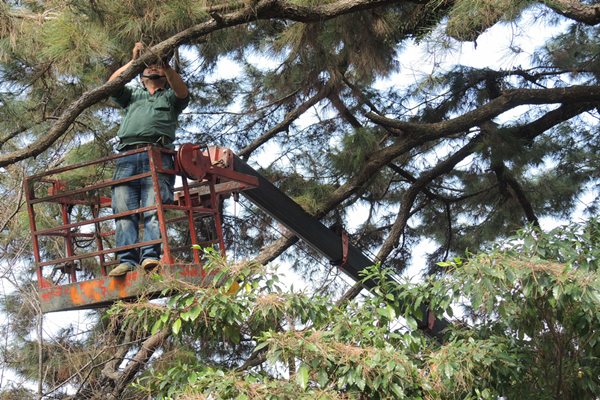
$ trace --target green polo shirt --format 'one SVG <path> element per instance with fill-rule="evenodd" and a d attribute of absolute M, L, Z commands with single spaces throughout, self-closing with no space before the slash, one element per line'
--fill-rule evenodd
<path fill-rule="evenodd" d="M 189 102 L 189 95 L 184 99 L 178 98 L 172 89 L 158 89 L 152 96 L 146 88 L 142 89 L 125 86 L 118 93 L 111 97 L 117 105 L 125 109 L 120 128 L 117 134 L 121 141 L 116 150 L 122 150 L 126 145 L 150 143 L 161 143 L 165 147 L 173 150 L 178 117 L 187 106 Z"/>

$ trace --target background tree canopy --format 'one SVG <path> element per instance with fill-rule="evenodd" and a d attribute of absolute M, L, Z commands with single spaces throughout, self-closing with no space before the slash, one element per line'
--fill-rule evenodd
<path fill-rule="evenodd" d="M 161 331 L 130 329 L 101 320 L 86 334 L 76 335 L 72 327 L 53 333 L 42 349 L 30 334 L 38 318 L 32 289 L 32 259 L 22 184 L 23 176 L 112 153 L 121 115 L 109 98 L 159 56 L 174 53 L 174 61 L 192 91 L 192 102 L 180 120 L 179 142 L 209 143 L 230 147 L 251 164 L 260 159 L 274 160 L 261 171 L 314 216 L 329 225 L 347 223 L 351 210 L 367 210 L 350 234 L 351 241 L 396 274 L 408 267 L 414 247 L 429 242 L 428 273 L 445 274 L 439 262 L 512 235 L 527 223 L 538 226 L 541 218 L 573 219 L 574 211 L 597 215 L 598 156 L 599 42 L 600 5 L 592 0 L 502 1 L 480 0 L 431 1 L 343 0 L 326 2 L 269 0 L 220 2 L 183 0 L 4 1 L 0 6 L 0 216 L 3 275 L 10 287 L 1 307 L 8 314 L 2 363 L 24 378 L 39 382 L 38 392 L 51 398 L 120 395 L 128 384 L 145 372 L 149 360 L 161 374 L 172 360 L 193 360 L 245 371 L 265 364 L 254 350 L 253 336 L 268 328 L 257 326 L 251 334 L 241 334 L 231 321 L 212 332 L 177 342 L 167 340 L 168 318 Z M 535 36 L 532 21 L 554 27 L 554 34 L 532 54 L 528 65 L 500 69 L 457 66 L 435 69 L 411 85 L 378 85 L 381 79 L 399 76 L 407 46 L 434 47 L 439 52 L 450 51 L 462 42 L 475 42 L 489 28 L 502 24 Z M 236 255 L 264 263 L 284 256 L 321 294 L 339 292 L 343 286 L 331 286 L 331 275 L 310 251 L 259 211 L 245 205 L 239 215 L 228 217 L 228 239 L 236 245 Z M 150 48 L 126 73 L 106 84 L 108 77 L 131 58 L 132 45 L 140 40 Z M 230 79 L 211 76 L 223 60 L 237 65 L 241 72 Z M 111 362 L 97 345 L 99 341 L 120 349 Z M 29 389 L 15 384 L 2 395 L 22 398 Z M 302 320 L 319 327 L 328 309 Z M 565 381 L 554 387 L 559 398 L 568 391 Z M 489 372 L 502 383 L 512 379 L 502 372 Z M 415 381 L 413 396 L 424 396 L 422 383 Z M 507 396 L 514 394 L 482 386 L 480 390 Z M 270 372 L 274 376 L 281 372 L 276 365 Z M 300 378 L 302 390 L 309 383 Z M 296 371 L 302 378 L 308 369 Z M 91 264 L 89 274 L 98 273 Z"/>

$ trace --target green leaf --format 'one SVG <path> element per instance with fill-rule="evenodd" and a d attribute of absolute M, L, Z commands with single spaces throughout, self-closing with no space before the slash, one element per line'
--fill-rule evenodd
<path fill-rule="evenodd" d="M 386 308 L 390 320 L 394 320 L 396 318 L 396 314 L 394 308 L 389 305 L 388 304 Z"/>
<path fill-rule="evenodd" d="M 306 342 L 305 341 L 305 345 L 304 343 L 306 349 L 311 351 L 315 351 L 315 353 L 318 349 L 317 347 L 314 343 Z"/>
<path fill-rule="evenodd" d="M 452 378 L 453 373 L 453 369 L 450 363 L 451 362 L 447 362 L 444 367 L 444 372 L 448 379 Z"/>
<path fill-rule="evenodd" d="M 587 291 L 589 297 L 594 303 L 599 304 L 600 304 L 600 297 L 599 292 L 593 289 L 591 289 Z"/>
<path fill-rule="evenodd" d="M 382 383 L 383 379 L 380 374 L 379 376 L 376 376 L 374 380 L 372 385 L 375 390 L 378 390 L 381 383 Z"/>
<path fill-rule="evenodd" d="M 172 327 L 172 330 L 175 335 L 177 335 L 179 332 L 181 327 L 182 321 L 181 319 L 177 319 L 174 323 Z"/>
<path fill-rule="evenodd" d="M 394 370 L 396 366 L 396 362 L 392 360 L 390 360 L 387 364 L 386 366 L 387 370 L 391 372 L 394 371 Z"/>
<path fill-rule="evenodd" d="M 404 392 L 402 388 L 397 384 L 396 383 L 392 383 L 391 387 L 392 391 L 396 394 L 397 398 L 404 398 Z"/>
<path fill-rule="evenodd" d="M 264 342 L 259 344 L 255 347 L 254 351 L 257 351 L 269 345 L 269 342 Z"/>
<path fill-rule="evenodd" d="M 199 315 L 201 311 L 201 309 L 200 305 L 193 306 L 189 313 L 190 315 L 190 319 L 191 321 L 195 321 Z"/>
<path fill-rule="evenodd" d="M 552 294 L 554 298 L 554 299 L 559 300 L 561 295 L 562 289 L 560 285 L 555 285 L 552 290 Z"/>
<path fill-rule="evenodd" d="M 379 315 L 386 317 L 389 319 L 390 319 L 388 309 L 386 308 L 379 308 L 376 310 Z"/>
<path fill-rule="evenodd" d="M 234 327 L 228 326 L 227 325 L 224 329 L 225 336 L 226 335 L 234 344 L 238 344 L 240 341 L 240 334 L 239 330 Z"/>
<path fill-rule="evenodd" d="M 170 308 L 172 308 L 177 302 L 181 296 L 182 295 L 176 295 L 170 298 L 167 306 Z"/>
<path fill-rule="evenodd" d="M 306 390 L 308 382 L 309 377 L 308 370 L 306 366 L 307 365 L 302 364 L 298 369 L 296 375 L 296 380 L 300 385 L 303 390 Z"/>
<path fill-rule="evenodd" d="M 363 378 L 362 374 L 360 374 L 357 372 L 355 379 L 355 383 L 359 388 L 362 392 L 365 388 L 366 382 Z"/>
<path fill-rule="evenodd" d="M 197 380 L 197 374 L 194 372 L 192 372 L 188 377 L 188 382 L 190 385 L 194 385 Z"/>
<path fill-rule="evenodd" d="M 495 291 L 494 285 L 493 284 L 490 279 L 487 276 L 483 278 L 483 283 L 490 292 L 491 293 L 493 294 Z"/>
<path fill-rule="evenodd" d="M 160 318 L 159 320 L 157 320 L 153 326 L 152 331 L 151 329 L 151 334 L 154 335 L 161 329 L 163 325 L 163 322 Z"/>
<path fill-rule="evenodd" d="M 407 316 L 406 319 L 407 324 L 411 330 L 416 330 L 418 329 L 418 325 L 415 319 L 411 316 Z"/>
<path fill-rule="evenodd" d="M 420 308 L 416 308 L 413 313 L 413 316 L 418 319 L 421 320 L 423 320 L 423 310 Z"/>
<path fill-rule="evenodd" d="M 506 303 L 507 302 L 503 301 L 499 304 L 498 309 L 498 311 L 500 315 L 502 318 L 506 318 L 507 317 L 506 306 L 505 308 Z"/>
<path fill-rule="evenodd" d="M 318 372 L 318 381 L 319 385 L 323 388 L 325 388 L 329 380 L 327 372 L 325 369 L 319 369 Z"/>

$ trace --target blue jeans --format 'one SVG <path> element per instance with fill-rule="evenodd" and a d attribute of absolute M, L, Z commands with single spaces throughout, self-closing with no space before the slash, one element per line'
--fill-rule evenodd
<path fill-rule="evenodd" d="M 113 213 L 119 213 L 137 209 L 141 207 L 156 205 L 156 200 L 152 176 L 112 186 L 112 203 Z M 142 152 L 117 159 L 116 167 L 113 176 L 113 180 L 121 179 L 151 171 L 148 152 Z M 125 217 L 116 218 L 116 247 L 139 243 L 139 212 Z M 142 246 L 140 260 L 140 248 L 136 248 L 117 252 L 121 264 L 127 264 L 133 267 L 146 259 L 160 259 L 161 244 Z M 157 210 L 144 212 L 144 226 L 143 241 L 161 239 L 161 233 Z M 159 173 L 160 191 L 163 204 L 171 204 L 173 200 L 173 192 L 175 180 L 175 175 Z M 174 169 L 174 161 L 170 154 L 161 153 L 163 169 Z"/>

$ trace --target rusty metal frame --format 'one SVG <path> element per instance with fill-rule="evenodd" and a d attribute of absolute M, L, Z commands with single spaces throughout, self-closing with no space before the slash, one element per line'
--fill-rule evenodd
<path fill-rule="evenodd" d="M 136 273 L 129 273 L 126 278 L 107 277 L 107 267 L 119 262 L 106 260 L 105 255 L 118 251 L 161 243 L 164 254 L 161 266 L 175 272 L 198 268 L 202 272 L 182 276 L 193 276 L 196 282 L 205 278 L 201 263 L 202 253 L 194 245 L 218 244 L 221 252 L 225 255 L 225 249 L 218 206 L 220 196 L 256 187 L 259 181 L 254 177 L 238 173 L 233 170 L 232 150 L 215 147 L 207 148 L 202 153 L 199 146 L 194 146 L 193 156 L 205 159 L 206 170 L 204 180 L 188 182 L 180 163 L 189 161 L 179 157 L 177 152 L 151 145 L 141 148 L 103 158 L 57 169 L 25 178 L 25 187 L 36 269 L 43 311 L 48 312 L 62 309 L 91 308 L 100 304 L 104 306 L 118 298 L 129 298 L 137 289 L 124 292 L 119 280 L 136 281 L 127 285 L 137 287 L 135 282 L 146 282 L 146 278 Z M 118 180 L 106 179 L 69 191 L 65 182 L 49 177 L 77 169 L 104 163 L 141 152 L 149 152 L 150 172 Z M 161 233 L 161 239 L 108 249 L 104 248 L 102 238 L 114 234 L 114 232 L 100 232 L 100 223 L 120 217 L 157 209 Z M 101 209 L 111 205 L 111 198 L 96 196 L 89 199 L 80 199 L 85 193 L 150 176 L 155 187 L 156 205 L 107 216 L 100 216 Z M 63 225 L 38 230 L 34 205 L 43 203 L 59 203 Z M 41 260 L 39 239 L 45 236 L 63 236 L 66 246 L 66 257 L 52 260 Z M 158 173 L 173 174 L 182 178 L 183 186 L 176 189 L 176 204 L 164 205 L 160 195 Z M 171 248 L 168 241 L 167 224 L 184 220 L 188 222 L 192 245 Z M 77 282 L 77 271 L 74 261 L 98 256 L 103 277 L 83 282 Z M 218 239 L 200 243 L 195 228 L 196 218 L 209 215 L 214 217 Z M 55 286 L 44 278 L 43 267 L 62 265 L 63 272 L 68 273 L 70 284 Z M 90 205 L 92 218 L 84 221 L 70 222 L 69 205 Z M 73 242 L 78 236 L 96 240 L 97 250 L 83 254 L 75 254 Z M 171 252 L 193 249 L 194 264 L 185 266 L 176 263 Z M 161 153 L 172 154 L 175 160 L 175 170 L 163 169 Z M 47 196 L 36 197 L 36 186 L 38 182 L 51 185 Z M 183 211 L 186 215 L 167 219 L 165 213 L 168 209 Z M 93 233 L 73 232 L 74 227 L 93 226 Z M 209 200 L 201 201 L 202 197 Z"/>

